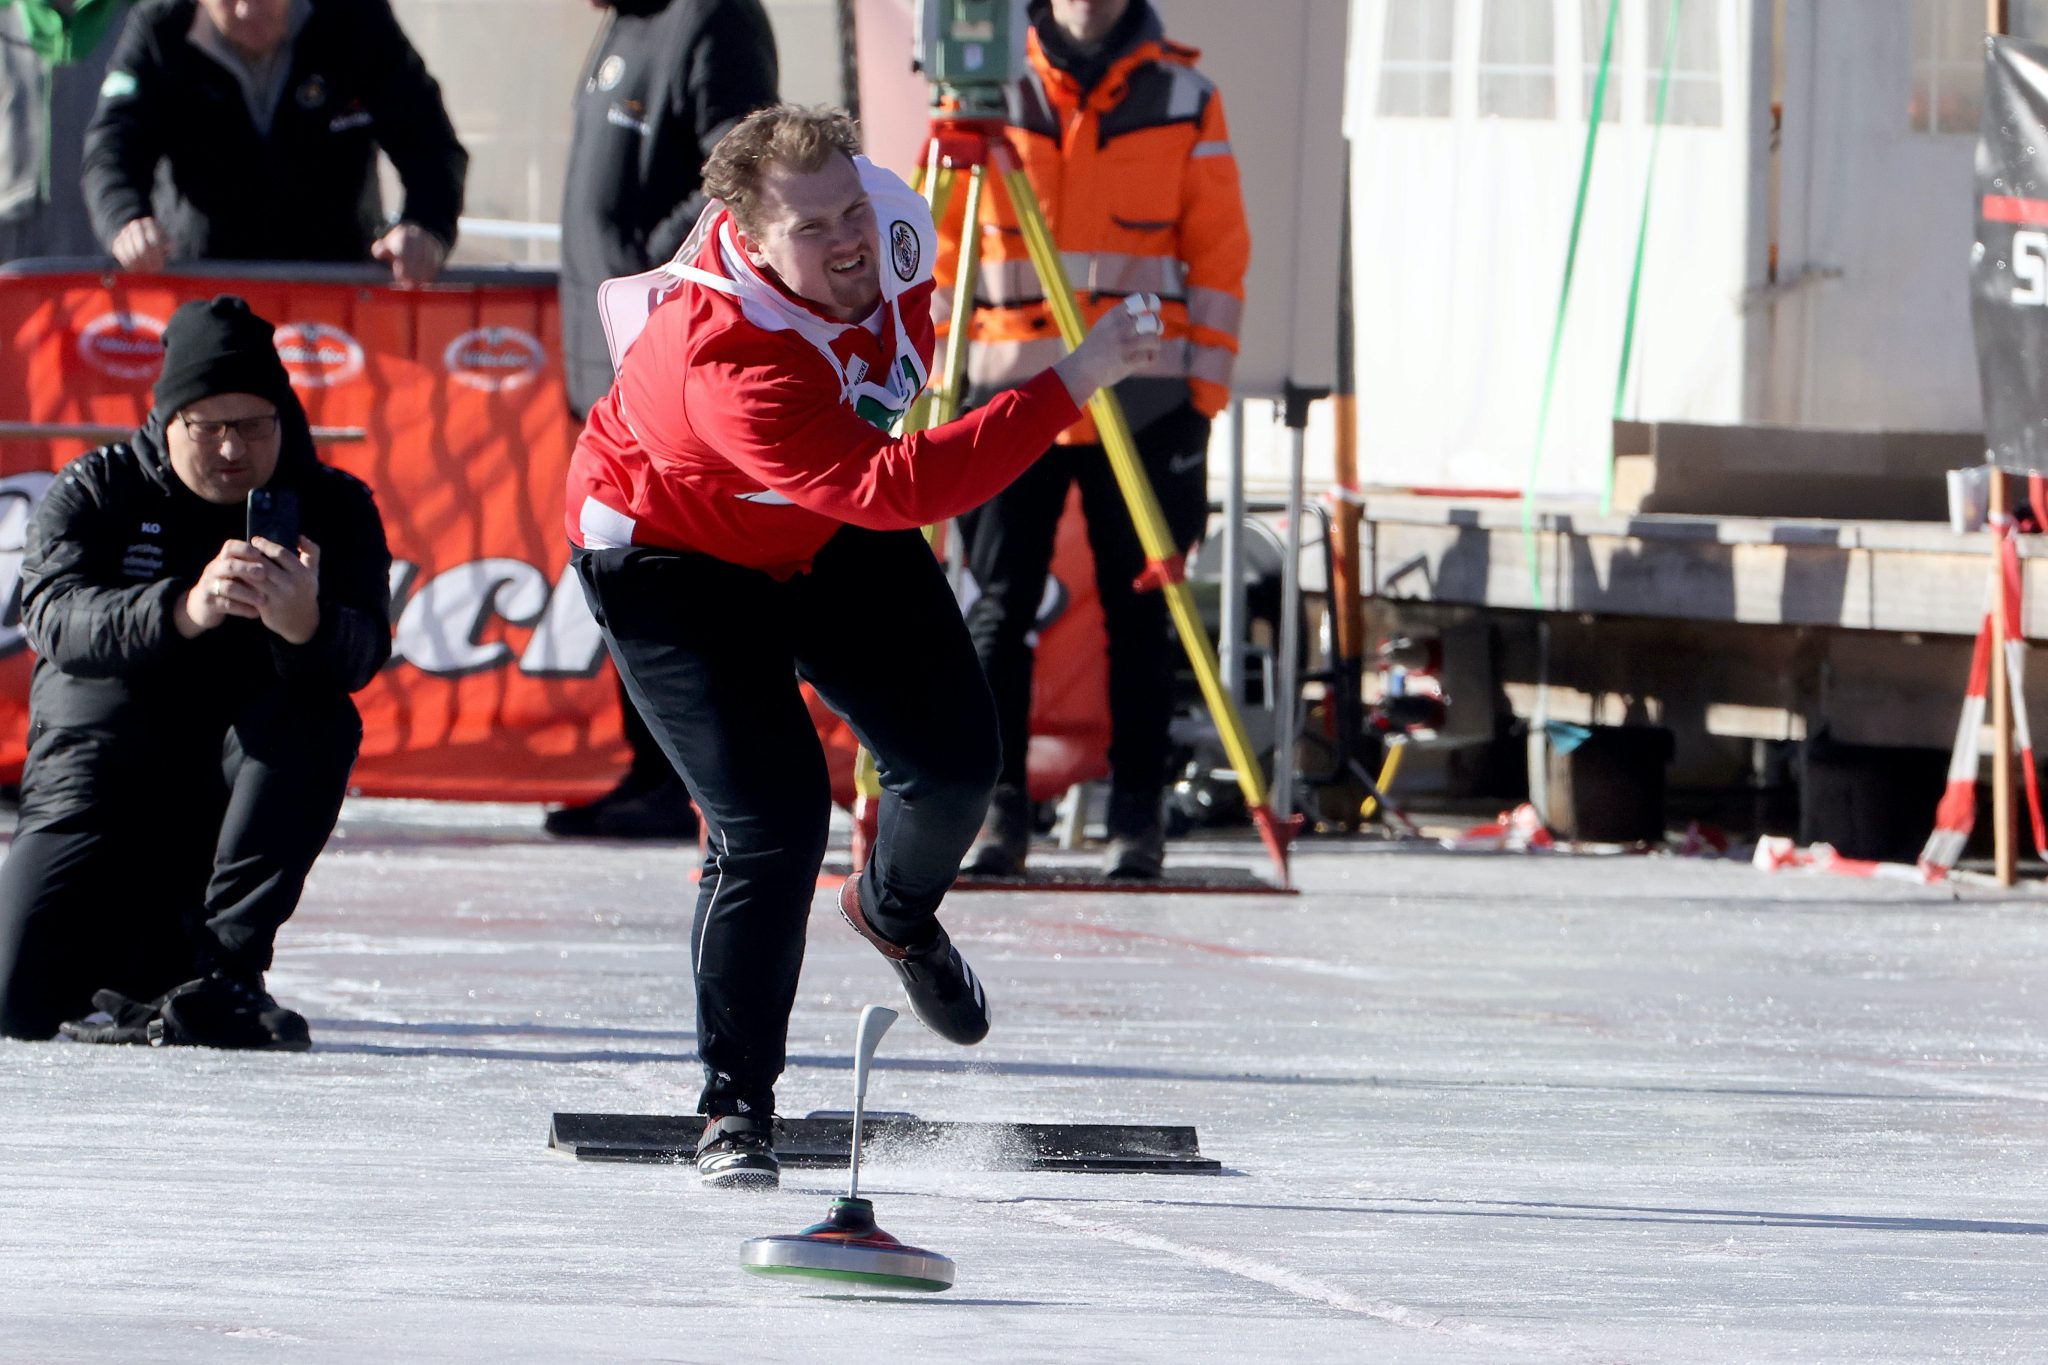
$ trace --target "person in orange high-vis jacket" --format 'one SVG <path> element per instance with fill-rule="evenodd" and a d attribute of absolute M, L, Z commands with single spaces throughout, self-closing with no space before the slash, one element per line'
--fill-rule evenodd
<path fill-rule="evenodd" d="M 1084 316 L 1090 322 L 1135 293 L 1160 297 L 1166 340 L 1154 365 L 1115 386 L 1171 532 L 1184 549 L 1199 539 L 1207 518 L 1206 458 L 1210 421 L 1228 401 L 1251 247 L 1240 185 L 1219 91 L 1195 68 L 1198 52 L 1167 40 L 1150 0 L 1032 0 L 1028 74 L 1010 92 L 1007 132 L 1048 218 Z M 1174 649 L 1162 594 L 1134 587 L 1145 559 L 1091 419 L 1085 414 L 1043 459 L 966 523 L 967 563 L 979 593 L 967 612 L 969 628 L 998 705 L 1004 764 L 994 804 L 962 870 L 985 876 L 1021 872 L 1030 840 L 1030 806 L 1025 784 L 1033 657 L 1029 640 L 1042 597 L 1056 528 L 1071 484 L 1080 486 L 1108 637 L 1111 789 L 1106 870 L 1113 877 L 1157 877 L 1164 855 L 1160 802 L 1166 776 Z M 968 404 L 979 403 L 1056 362 L 1064 350 L 1007 194 L 983 196 L 981 250 L 968 350 Z M 941 225 L 935 307 L 942 331 L 949 318 L 965 212 L 957 207 Z"/>

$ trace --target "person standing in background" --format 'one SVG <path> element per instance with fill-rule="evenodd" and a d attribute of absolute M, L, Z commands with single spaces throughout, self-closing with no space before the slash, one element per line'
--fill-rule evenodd
<path fill-rule="evenodd" d="M 1047 215 L 1085 320 L 1093 321 L 1137 293 L 1164 299 L 1165 342 L 1155 363 L 1115 387 L 1174 542 L 1185 552 L 1201 537 L 1208 515 L 1206 456 L 1211 420 L 1228 401 L 1251 246 L 1242 193 L 1219 92 L 1195 67 L 1200 53 L 1167 39 L 1152 0 L 1031 0 L 1028 74 L 1011 88 L 1008 136 Z M 1093 422 L 1085 414 L 1041 460 L 966 522 L 967 567 L 981 591 L 966 618 L 999 711 L 1004 763 L 987 822 L 962 868 L 970 874 L 1008 876 L 1023 872 L 1031 831 L 1026 758 L 1034 653 L 1030 641 L 1069 487 L 1079 485 L 1108 643 L 1111 784 L 1104 872 L 1114 878 L 1157 878 L 1165 860 L 1161 805 L 1169 753 L 1174 650 L 1162 593 L 1136 585 L 1147 563 Z M 989 195 L 975 229 L 984 234 L 967 363 L 971 404 L 1027 377 L 1064 351 L 1006 196 Z M 949 311 L 963 229 L 957 211 L 940 224 L 939 308 Z"/>
<path fill-rule="evenodd" d="M 92 117 L 108 61 L 130 0 L 0 0 L 0 262 L 36 257 L 97 257 L 104 253 L 91 228 L 80 184 L 80 167 L 86 126 Z"/>
<path fill-rule="evenodd" d="M 749 112 L 777 103 L 778 60 L 770 22 L 759 0 L 590 0 L 606 14 L 577 90 L 561 217 L 560 313 L 567 387 L 572 412 L 580 424 L 612 385 L 613 372 L 597 304 L 597 287 L 607 279 L 639 274 L 674 257 L 709 202 L 701 187 L 702 164 L 722 136 Z M 544 821 L 548 833 L 564 836 L 673 839 L 695 837 L 696 822 L 686 789 L 621 687 L 618 697 L 632 762 L 615 789 L 590 803 L 549 812 Z"/>
<path fill-rule="evenodd" d="M 83 187 L 95 230 L 124 270 L 154 271 L 175 260 L 382 261 L 400 286 L 431 283 L 455 241 L 468 163 L 434 81 L 385 0 L 139 0 L 118 40 L 86 138 Z M 404 205 L 390 221 L 384 215 L 375 162 L 380 150 L 390 159 L 404 188 Z M 159 169 L 167 172 L 169 195 L 157 202 Z"/>

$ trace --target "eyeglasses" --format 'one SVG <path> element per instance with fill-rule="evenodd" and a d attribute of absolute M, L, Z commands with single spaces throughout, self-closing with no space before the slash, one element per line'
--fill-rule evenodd
<path fill-rule="evenodd" d="M 272 413 L 227 420 L 214 420 L 200 419 L 181 414 L 180 419 L 191 437 L 202 445 L 219 445 L 231 429 L 240 442 L 247 443 L 269 440 L 277 434 L 279 427 L 279 414 Z"/>

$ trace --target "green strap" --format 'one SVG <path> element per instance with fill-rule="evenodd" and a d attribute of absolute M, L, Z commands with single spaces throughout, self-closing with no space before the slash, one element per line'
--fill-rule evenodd
<path fill-rule="evenodd" d="M 1612 418 L 1618 421 L 1623 418 L 1626 386 L 1631 363 L 1654 182 L 1674 63 L 1682 0 L 1671 0 L 1662 70 L 1653 118 L 1653 131 L 1642 202 L 1632 276 L 1629 291 Z M 1601 504 L 1602 515 L 1612 511 L 1614 484 L 1614 463 L 1611 454 L 1606 462 Z"/>
<path fill-rule="evenodd" d="M 1536 434 L 1529 461 L 1522 502 L 1522 527 L 1534 609 L 1545 610 L 1534 524 L 1533 497 L 1540 469 L 1588 193 L 1606 95 L 1620 0 L 1610 0 L 1599 62 L 1588 119 L 1588 129 L 1557 310 L 1541 396 Z"/>

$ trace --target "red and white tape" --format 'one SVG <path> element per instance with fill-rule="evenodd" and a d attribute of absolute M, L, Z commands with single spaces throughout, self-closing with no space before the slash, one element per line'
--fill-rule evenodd
<path fill-rule="evenodd" d="M 1977 804 L 1976 790 L 1992 649 L 1994 604 L 1988 607 L 1974 647 L 1967 693 L 1954 744 L 1945 791 L 1937 811 L 1935 827 L 1920 855 L 1919 868 L 1928 880 L 1937 880 L 1953 871 L 1974 828 Z M 2044 821 L 2039 779 L 2024 698 L 2026 643 L 2021 631 L 2022 579 L 2017 547 L 2009 520 L 1998 526 L 1998 569 L 1992 591 L 2002 593 L 2009 634 L 2003 652 L 2012 701 L 2010 711 L 2022 768 L 2036 851 L 2048 859 L 2048 827 Z"/>

